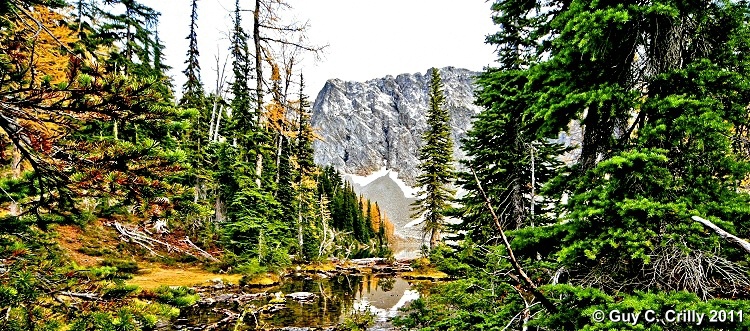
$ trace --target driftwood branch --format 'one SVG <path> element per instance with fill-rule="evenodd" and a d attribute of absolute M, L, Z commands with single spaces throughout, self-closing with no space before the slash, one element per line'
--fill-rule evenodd
<path fill-rule="evenodd" d="M 724 239 L 730 242 L 734 243 L 738 245 L 747 252 L 750 253 L 750 243 L 734 235 L 729 233 L 721 228 L 710 221 L 705 219 L 698 216 L 692 216 L 693 220 L 698 222 L 711 229 Z"/>
<path fill-rule="evenodd" d="M 187 235 L 184 240 L 185 244 L 186 243 L 192 248 L 197 251 L 204 257 L 214 262 L 218 262 L 219 260 L 211 255 L 211 254 L 200 248 L 191 241 Z"/>
<path fill-rule="evenodd" d="M 175 252 L 188 255 L 198 259 L 204 258 L 213 262 L 218 262 L 219 260 L 207 252 L 196 245 L 186 236 L 182 242 L 189 246 L 189 249 L 184 249 L 154 238 L 142 232 L 126 227 L 118 222 L 114 222 L 113 226 L 120 234 L 124 238 L 129 242 L 137 244 L 146 249 L 153 254 L 160 257 L 164 257 L 157 253 L 154 248 L 158 246 L 163 247 L 169 252 Z M 190 251 L 198 252 L 196 254 Z"/>
<path fill-rule="evenodd" d="M 470 169 L 477 184 L 477 186 L 494 221 L 494 224 L 500 233 L 503 244 L 506 248 L 508 257 L 513 267 L 522 280 L 521 284 L 527 291 L 531 292 L 550 313 L 556 313 L 557 309 L 553 303 L 542 293 L 539 291 L 538 287 L 525 272 L 523 268 L 517 260 L 510 245 L 507 237 L 498 217 L 477 176 L 474 170 Z"/>
<path fill-rule="evenodd" d="M 63 291 L 56 294 L 60 295 L 70 297 L 83 299 L 92 301 L 96 301 L 100 299 L 99 296 L 93 293 L 83 293 L 73 292 Z"/>
<path fill-rule="evenodd" d="M 143 247 L 148 250 L 153 254 L 160 257 L 164 257 L 159 254 L 153 249 L 156 243 L 165 246 L 169 252 L 176 250 L 173 246 L 167 243 L 160 241 L 149 236 L 139 231 L 129 229 L 118 222 L 114 222 L 113 225 L 120 235 L 125 238 L 130 242 L 135 243 Z"/>

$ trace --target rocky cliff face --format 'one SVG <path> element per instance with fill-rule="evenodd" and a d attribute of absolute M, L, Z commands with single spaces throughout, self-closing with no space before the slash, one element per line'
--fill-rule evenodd
<path fill-rule="evenodd" d="M 425 119 L 428 106 L 428 89 L 430 76 L 428 71 L 424 73 L 404 74 L 361 82 L 347 82 L 336 79 L 329 80 L 318 94 L 313 106 L 312 123 L 321 139 L 315 142 L 315 162 L 321 165 L 332 165 L 340 171 L 351 174 L 366 175 L 384 167 L 398 172 L 400 178 L 412 186 L 418 173 L 418 151 L 422 145 L 421 136 L 427 127 Z M 462 69 L 447 67 L 440 70 L 444 86 L 445 106 L 451 116 L 452 137 L 454 141 L 454 159 L 464 158 L 464 154 L 460 149 L 460 141 L 471 127 L 472 117 L 482 109 L 474 104 L 474 89 L 473 78 L 477 73 Z"/>

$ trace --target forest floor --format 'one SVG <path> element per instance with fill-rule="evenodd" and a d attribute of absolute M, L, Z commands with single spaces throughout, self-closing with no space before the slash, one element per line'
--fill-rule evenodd
<path fill-rule="evenodd" d="M 243 274 L 218 273 L 207 270 L 208 264 L 194 259 L 190 262 L 178 262 L 186 256 L 177 256 L 173 253 L 159 251 L 160 254 L 165 254 L 166 258 L 159 258 L 134 244 L 126 242 L 108 221 L 100 220 L 83 227 L 75 225 L 63 225 L 56 228 L 58 244 L 78 268 L 86 269 L 107 265 L 116 265 L 123 262 L 135 263 L 137 270 L 127 282 L 146 290 L 152 290 L 160 286 L 197 286 L 220 282 L 230 284 L 239 284 Z M 317 273 L 334 274 L 341 272 L 353 272 L 370 273 L 386 266 L 389 260 L 383 259 L 362 259 L 356 262 L 338 260 L 312 263 L 291 268 L 289 272 Z M 401 267 L 398 272 L 408 279 L 438 280 L 448 278 L 445 274 L 436 270 L 419 268 L 415 270 L 407 269 L 410 261 L 399 259 L 398 263 Z M 250 285 L 259 286 L 277 284 L 283 276 L 283 272 L 274 274 L 268 273 L 261 274 L 246 280 Z M 158 236 L 163 241 L 175 245 L 179 244 L 181 236 L 174 234 Z"/>
<path fill-rule="evenodd" d="M 205 265 L 201 262 L 175 262 L 170 259 L 159 259 L 152 256 L 138 254 L 133 249 L 133 244 L 124 242 L 114 228 L 107 226 L 100 220 L 86 226 L 82 228 L 76 225 L 63 225 L 56 228 L 58 244 L 77 267 L 86 269 L 100 266 L 108 261 L 132 261 L 136 263 L 138 270 L 132 278 L 126 281 L 146 290 L 152 290 L 162 285 L 175 286 L 187 286 L 202 285 L 220 280 L 226 283 L 238 284 L 242 275 L 236 274 L 217 273 L 206 270 Z M 169 242 L 177 242 L 176 238 L 160 238 Z"/>

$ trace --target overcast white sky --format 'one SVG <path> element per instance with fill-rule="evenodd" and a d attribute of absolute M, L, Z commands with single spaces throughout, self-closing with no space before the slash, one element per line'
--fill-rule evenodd
<path fill-rule="evenodd" d="M 318 62 L 306 55 L 302 70 L 310 97 L 314 99 L 326 80 L 333 78 L 360 81 L 403 73 L 425 72 L 430 67 L 454 66 L 478 71 L 494 62 L 493 47 L 484 44 L 485 36 L 496 30 L 490 19 L 490 3 L 481 0 L 287 0 L 294 8 L 283 15 L 291 19 L 310 22 L 309 41 L 317 45 L 329 45 Z M 215 56 L 218 52 L 223 60 L 228 53 L 227 34 L 231 27 L 230 12 L 234 5 L 234 0 L 199 0 L 198 38 L 201 55 L 202 79 L 208 91 L 213 91 L 215 84 Z M 183 69 L 186 56 L 190 6 L 190 0 L 143 0 L 146 4 L 161 12 L 159 31 L 166 47 L 165 54 L 176 89 L 180 91 L 184 80 Z M 241 0 L 241 4 L 251 8 L 253 1 Z M 249 28 L 251 16 L 248 12 L 245 22 Z"/>

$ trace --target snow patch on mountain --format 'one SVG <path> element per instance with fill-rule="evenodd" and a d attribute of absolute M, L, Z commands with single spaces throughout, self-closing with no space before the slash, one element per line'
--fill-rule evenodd
<path fill-rule="evenodd" d="M 344 174 L 344 178 L 348 180 L 352 183 L 362 187 L 366 186 L 378 179 L 382 177 L 387 176 L 400 188 L 405 198 L 416 198 L 420 189 L 408 185 L 403 180 L 399 178 L 398 172 L 393 171 L 384 166 L 381 169 L 365 176 L 362 176 L 354 174 Z"/>

